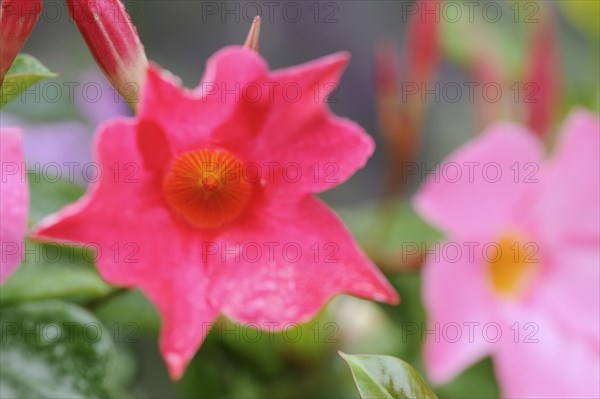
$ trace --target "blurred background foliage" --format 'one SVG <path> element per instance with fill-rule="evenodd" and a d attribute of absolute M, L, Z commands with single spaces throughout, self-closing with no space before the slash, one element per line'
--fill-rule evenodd
<path fill-rule="evenodd" d="M 402 297 L 401 306 L 391 307 L 344 296 L 334 299 L 317 318 L 284 334 L 254 331 L 221 317 L 179 383 L 170 382 L 156 343 L 160 325 L 156 312 L 140 292 L 119 290 L 103 283 L 84 254 L 77 252 L 62 264 L 26 263 L 1 289 L 0 300 L 4 317 L 28 317 L 32 321 L 43 317 L 37 307 L 22 309 L 41 299 L 54 298 L 45 312 L 67 318 L 98 318 L 113 338 L 100 342 L 96 372 L 117 374 L 113 382 L 124 389 L 100 388 L 95 394 L 145 398 L 184 397 L 310 397 L 345 398 L 358 397 L 350 371 L 337 352 L 393 355 L 408 361 L 424 375 L 420 354 L 425 317 L 420 290 L 421 253 L 404 253 L 406 242 L 426 246 L 442 236 L 418 218 L 407 201 L 424 177 L 422 172 L 395 180 L 393 194 L 381 199 L 393 165 L 386 151 L 391 139 L 383 134 L 376 80 L 375 48 L 384 40 L 400 55 L 397 73 L 401 75 L 410 61 L 407 34 L 409 1 L 360 0 L 336 1 L 279 1 L 271 14 L 265 2 L 151 0 L 125 2 L 151 60 L 181 77 L 186 86 L 196 86 L 207 58 L 224 45 L 243 43 L 258 4 L 263 16 L 259 51 L 273 69 L 297 64 L 345 49 L 353 56 L 330 106 L 338 114 L 358 121 L 377 141 L 378 149 L 367 165 L 348 182 L 322 196 L 337 210 L 364 248 L 387 275 Z M 465 84 L 485 74 L 492 81 L 499 79 L 504 88 L 501 104 L 471 102 L 465 92 L 457 102 L 429 97 L 420 128 L 396 133 L 417 135 L 417 145 L 407 159 L 433 167 L 447 154 L 497 117 L 526 121 L 525 102 L 515 100 L 508 86 L 515 82 L 526 82 L 535 49 L 534 35 L 541 26 L 551 20 L 556 73 L 552 78 L 559 88 L 549 136 L 558 129 L 556 124 L 572 106 L 584 106 L 598 112 L 600 105 L 599 1 L 524 1 L 493 2 L 503 13 L 497 22 L 486 21 L 481 12 L 489 1 L 478 2 L 471 22 L 464 5 L 462 18 L 439 18 L 440 59 L 431 82 Z M 63 1 L 45 0 L 43 15 L 22 52 L 36 55 L 50 70 L 61 74 L 52 83 L 78 82 L 83 72 L 97 69 L 84 43 L 73 24 Z M 27 94 L 2 110 L 2 119 L 18 118 L 29 126 L 65 121 L 86 122 L 90 118 L 66 95 L 54 102 Z M 446 386 L 434 388 L 439 397 L 498 397 L 492 363 L 488 358 Z M 31 223 L 79 197 L 85 188 L 69 183 L 36 183 L 31 181 Z M 68 362 L 75 368 L 83 355 L 66 353 L 60 357 L 50 353 L 48 362 Z M 303 16 L 291 18 L 282 11 L 290 2 Z M 74 310 L 65 301 L 78 303 L 86 310 Z M 94 382 L 92 371 L 79 377 Z M 27 243 L 35 251 L 43 250 L 39 244 Z M 66 248 L 46 246 L 58 251 L 74 251 Z M 222 7 L 235 11 L 221 16 Z M 3 389 L 11 385 L 4 380 Z"/>

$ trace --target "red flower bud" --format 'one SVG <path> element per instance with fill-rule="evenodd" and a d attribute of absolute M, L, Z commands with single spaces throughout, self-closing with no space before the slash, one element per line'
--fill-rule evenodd
<path fill-rule="evenodd" d="M 543 23 L 536 25 L 533 35 L 530 63 L 526 81 L 523 87 L 527 97 L 528 108 L 527 123 L 532 130 L 542 137 L 547 135 L 552 123 L 559 102 L 560 82 L 560 75 L 557 50 L 558 46 L 555 31 L 555 25 L 552 14 L 548 14 Z"/>
<path fill-rule="evenodd" d="M 0 10 L 0 85 L 1 85 L 8 70 L 32 31 L 37 21 L 42 8 L 42 0 L 2 0 Z"/>
<path fill-rule="evenodd" d="M 69 11 L 97 63 L 113 86 L 134 109 L 138 101 L 140 88 L 143 81 L 148 63 L 143 47 L 139 39 L 136 29 L 122 3 L 117 0 L 67 0 Z"/>
<path fill-rule="evenodd" d="M 441 53 L 438 30 L 440 25 L 435 12 L 428 12 L 436 9 L 437 2 L 433 0 L 417 0 L 417 13 L 412 15 L 408 23 L 406 34 L 407 39 L 407 53 L 409 81 L 419 84 L 426 83 L 434 78 L 440 63 L 440 53 Z"/>
<path fill-rule="evenodd" d="M 403 77 L 400 72 L 399 57 L 394 44 L 383 42 L 377 46 L 375 56 L 375 77 L 378 120 L 386 146 L 389 163 L 383 191 L 382 200 L 387 200 L 391 198 L 402 189 L 403 183 L 404 169 L 407 162 L 412 161 L 416 152 L 419 138 L 418 122 L 416 116 L 412 114 L 410 106 L 402 101 L 399 82 L 403 82 Z"/>

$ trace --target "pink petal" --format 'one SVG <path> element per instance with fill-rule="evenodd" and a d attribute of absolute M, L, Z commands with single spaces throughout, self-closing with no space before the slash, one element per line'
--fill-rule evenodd
<path fill-rule="evenodd" d="M 488 323 L 497 322 L 497 306 L 490 295 L 483 272 L 482 261 L 475 250 L 472 259 L 462 242 L 447 242 L 440 245 L 443 250 L 428 256 L 424 270 L 423 291 L 425 308 L 428 314 L 427 330 L 432 332 L 425 337 L 424 360 L 426 369 L 431 380 L 440 384 L 448 382 L 468 367 L 489 354 L 492 349 L 491 344 L 486 341 L 482 331 Z M 455 259 L 455 248 L 462 248 L 463 256 Z"/>
<path fill-rule="evenodd" d="M 221 113 L 214 113 L 216 108 L 203 103 L 190 92 L 181 89 L 179 80 L 172 75 L 156 66 L 152 65 L 148 68 L 142 92 L 142 99 L 138 109 L 138 116 L 140 121 L 149 121 L 157 125 L 166 132 L 175 150 L 186 151 L 191 147 L 205 145 L 208 139 L 209 133 L 214 126 L 221 122 L 221 117 L 216 117 Z"/>
<path fill-rule="evenodd" d="M 554 245 L 551 251 L 546 252 L 544 261 L 546 268 L 544 275 L 540 277 L 539 289 L 535 293 L 533 306 L 546 310 L 548 317 L 552 317 L 561 328 L 571 336 L 584 339 L 600 351 L 600 246 L 577 246 L 566 243 Z"/>
<path fill-rule="evenodd" d="M 232 102 L 236 98 L 233 92 L 242 89 L 249 84 L 258 83 L 268 75 L 268 66 L 264 60 L 256 53 L 240 46 L 229 46 L 223 48 L 215 53 L 208 59 L 204 73 L 199 86 L 195 89 L 195 93 L 217 100 L 221 103 Z M 212 91 L 216 88 L 217 92 Z"/>
<path fill-rule="evenodd" d="M 233 46 L 224 48 L 216 53 L 207 61 L 206 70 L 199 87 L 192 91 L 181 88 L 181 83 L 173 76 L 155 66 L 149 68 L 143 91 L 143 98 L 139 113 L 140 119 L 146 119 L 158 124 L 166 131 L 174 150 L 178 153 L 209 146 L 227 148 L 231 151 L 240 148 L 248 151 L 253 148 L 246 143 L 258 133 L 264 110 L 264 102 L 269 99 L 267 93 L 256 102 L 245 101 L 254 87 L 263 87 L 262 82 L 266 79 L 268 71 L 265 61 L 252 51 Z"/>
<path fill-rule="evenodd" d="M 160 340 L 160 351 L 167 365 L 172 380 L 180 380 L 187 366 L 203 342 L 219 312 L 208 303 L 206 293 L 209 282 L 204 269 L 200 261 L 200 254 L 195 250 L 201 245 L 198 241 L 195 246 L 189 245 L 183 250 L 176 248 L 184 245 L 175 241 L 181 238 L 175 236 L 166 240 L 165 247 L 169 252 L 168 257 L 157 251 L 153 254 L 154 262 L 148 258 L 143 262 L 149 267 L 162 269 L 163 273 L 171 274 L 161 281 L 154 281 L 153 285 L 148 285 L 148 279 L 141 280 L 142 288 L 155 305 L 161 314 L 162 322 Z M 156 238 L 151 242 L 156 245 Z"/>
<path fill-rule="evenodd" d="M 585 243 L 596 247 L 600 238 L 600 163 L 600 121 L 598 117 L 590 112 L 583 110 L 576 110 L 571 113 L 563 127 L 561 136 L 556 144 L 554 153 L 548 163 L 548 170 L 539 209 L 539 220 L 542 225 L 544 234 L 556 242 L 569 241 L 580 244 Z"/>
<path fill-rule="evenodd" d="M 585 110 L 576 110 L 568 117 L 547 168 L 539 205 L 536 209 L 536 216 L 539 232 L 547 243 L 549 253 L 547 262 L 551 267 L 545 277 L 545 283 L 541 285 L 537 302 L 549 309 L 563 327 L 573 335 L 582 336 L 597 346 L 600 338 L 600 251 L 598 244 L 600 237 L 600 211 L 598 205 L 600 201 L 600 122 L 597 116 Z"/>
<path fill-rule="evenodd" d="M 358 125 L 345 119 L 337 118 L 330 113 L 326 105 L 327 95 L 335 88 L 348 59 L 345 53 L 336 54 L 301 65 L 276 71 L 266 76 L 264 62 L 252 52 L 233 48 L 213 56 L 216 62 L 210 63 L 201 86 L 209 84 L 211 76 L 222 70 L 224 76 L 237 76 L 229 72 L 229 68 L 239 69 L 239 62 L 246 63 L 247 76 L 239 77 L 237 81 L 225 81 L 219 84 L 221 102 L 233 98 L 234 94 L 226 94 L 222 87 L 241 87 L 241 93 L 234 109 L 225 122 L 213 130 L 210 144 L 223 147 L 235 152 L 247 161 L 258 163 L 262 176 L 271 183 L 284 183 L 286 188 L 303 192 L 316 192 L 325 190 L 344 181 L 364 164 L 373 151 L 373 142 Z M 248 141 L 254 142 L 254 146 L 247 146 Z"/>
<path fill-rule="evenodd" d="M 163 206 L 164 199 L 155 190 L 153 172 L 146 171 L 137 146 L 137 127 L 135 121 L 118 119 L 103 128 L 99 133 L 96 145 L 96 158 L 102 168 L 102 177 L 81 200 L 42 221 L 34 234 L 34 238 L 85 244 L 87 249 L 98 248 L 96 259 L 99 272 L 109 283 L 141 288 L 158 308 L 163 320 L 160 342 L 161 351 L 167 362 L 172 377 L 177 380 L 200 345 L 217 313 L 205 300 L 207 277 L 201 265 L 200 240 L 197 234 L 193 234 L 173 223 L 170 212 Z"/>
<path fill-rule="evenodd" d="M 210 293 L 211 303 L 232 318 L 245 322 L 259 323 L 265 329 L 269 323 L 275 323 L 275 328 L 280 329 L 285 327 L 287 323 L 296 323 L 308 320 L 334 295 L 343 292 L 389 303 L 398 303 L 397 295 L 378 270 L 362 253 L 339 219 L 319 200 L 308 196 L 297 202 L 281 196 L 274 200 L 269 209 L 265 209 L 224 232 L 213 241 L 204 243 L 212 282 Z"/>
<path fill-rule="evenodd" d="M 21 130 L 13 128 L 2 128 L 0 132 L 0 162 L 2 179 L 0 183 L 0 227 L 0 243 L 2 260 L 0 264 L 0 284 L 4 282 L 16 269 L 22 263 L 22 252 L 24 244 L 24 238 L 27 227 L 29 193 L 26 178 L 26 170 L 24 160 Z"/>
<path fill-rule="evenodd" d="M 268 152 L 263 159 L 267 159 L 274 165 L 273 172 L 273 179 L 268 181 L 273 183 L 278 188 L 283 189 L 287 192 L 314 193 L 325 191 L 346 181 L 359 169 L 364 167 L 374 150 L 374 142 L 359 125 L 349 119 L 337 117 L 325 110 L 313 115 L 311 119 L 306 120 L 296 129 L 289 129 L 287 134 L 280 134 L 278 139 L 269 140 L 271 147 L 266 147 Z M 270 133 L 262 137 L 278 137 L 276 133 Z M 280 138 L 287 138 L 287 142 L 279 142 Z"/>
<path fill-rule="evenodd" d="M 256 161 L 254 156 L 256 146 L 255 141 L 269 109 L 270 103 L 270 98 L 268 94 L 268 86 L 264 84 L 268 79 L 268 64 L 257 53 L 239 46 L 229 46 L 218 51 L 209 58 L 200 85 L 195 89 L 194 93 L 202 96 L 202 102 L 210 105 L 210 114 L 206 114 L 209 121 L 214 120 L 217 127 L 211 134 L 211 145 L 226 148 L 233 152 L 245 155 L 246 160 Z M 247 145 L 250 141 L 254 145 Z"/>
<path fill-rule="evenodd" d="M 277 70 L 270 72 L 270 81 L 277 83 L 273 90 L 273 98 L 271 102 L 279 112 L 273 112 L 268 127 L 281 130 L 282 126 L 289 128 L 294 126 L 287 125 L 292 115 L 295 120 L 300 121 L 310 117 L 315 111 L 327 108 L 328 95 L 338 87 L 341 76 L 350 58 L 348 53 L 340 52 L 323 57 L 303 64 Z"/>
<path fill-rule="evenodd" d="M 286 189 L 307 193 L 321 192 L 344 182 L 359 169 L 363 167 L 374 150 L 374 142 L 358 124 L 347 119 L 334 116 L 329 110 L 326 103 L 327 95 L 338 86 L 339 78 L 348 60 L 348 54 L 338 53 L 302 65 L 273 72 L 270 79 L 280 84 L 276 88 L 270 116 L 262 130 L 259 146 L 264 148 L 263 157 L 278 165 L 276 173 L 286 185 Z M 295 93 L 301 93 L 295 101 Z"/>
<path fill-rule="evenodd" d="M 497 233 L 501 228 L 516 222 L 517 215 L 528 202 L 526 195 L 537 184 L 539 164 L 542 157 L 542 148 L 539 142 L 527 129 L 515 124 L 506 122 L 493 125 L 483 134 L 457 150 L 444 161 L 434 174 L 429 176 L 415 197 L 414 202 L 416 208 L 424 218 L 434 225 L 452 235 L 476 237 Z"/>
<path fill-rule="evenodd" d="M 496 371 L 503 398 L 600 398 L 600 359 L 597 348 L 590 347 L 583 341 L 563 335 L 559 327 L 550 323 L 545 319 L 529 314 L 526 319 L 535 321 L 536 329 L 530 328 L 515 341 L 510 339 L 500 349 L 494 359 Z M 522 323 L 519 328 L 524 328 Z"/>

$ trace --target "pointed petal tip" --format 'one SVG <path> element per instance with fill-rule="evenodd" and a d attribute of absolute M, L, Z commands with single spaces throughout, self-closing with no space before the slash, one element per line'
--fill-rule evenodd
<path fill-rule="evenodd" d="M 401 303 L 401 299 L 399 295 L 393 286 L 383 277 L 381 277 L 378 283 L 378 287 L 374 288 L 371 292 L 358 294 L 366 299 L 375 301 L 391 305 L 397 305 Z"/>
<path fill-rule="evenodd" d="M 389 304 L 390 305 L 399 305 L 401 302 L 401 298 L 399 295 L 393 288 L 389 287 L 382 296 L 376 296 L 375 299 L 380 302 Z"/>
<path fill-rule="evenodd" d="M 189 359 L 187 359 L 182 355 L 177 353 L 171 352 L 166 352 L 163 356 L 165 360 L 170 378 L 173 381 L 179 381 L 182 377 L 189 363 Z"/>

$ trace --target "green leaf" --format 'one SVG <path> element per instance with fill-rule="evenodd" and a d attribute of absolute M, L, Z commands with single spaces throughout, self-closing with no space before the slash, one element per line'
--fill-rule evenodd
<path fill-rule="evenodd" d="M 32 85 L 37 82 L 43 79 L 58 76 L 49 70 L 38 60 L 34 57 L 26 54 L 19 54 L 6 74 L 4 81 L 0 89 L 0 108 L 7 104 Z"/>
<path fill-rule="evenodd" d="M 61 246 L 25 241 L 24 262 L 2 287 L 0 291 L 0 306 L 10 305 L 19 302 L 58 298 L 74 300 L 86 300 L 108 295 L 113 289 L 103 281 L 94 269 L 94 261 L 97 256 L 94 252 L 92 247 Z M 30 191 L 30 223 L 36 223 L 46 216 L 77 200 L 85 192 L 83 187 L 62 180 L 56 181 L 49 181 L 36 173 L 28 173 L 27 177 Z"/>
<path fill-rule="evenodd" d="M 38 222 L 44 217 L 59 210 L 66 205 L 75 201 L 82 196 L 85 190 L 84 187 L 74 184 L 64 180 L 50 181 L 45 177 L 32 172 L 27 174 L 30 192 L 30 221 L 33 225 Z"/>
<path fill-rule="evenodd" d="M 75 305 L 57 301 L 29 303 L 2 309 L 0 353 L 0 398 L 110 398 L 122 394 L 122 387 L 117 386 L 119 380 L 115 371 L 119 370 L 116 351 L 110 333 L 92 315 Z"/>
<path fill-rule="evenodd" d="M 438 398 L 427 385 L 422 378 L 414 368 L 402 360 L 389 356 L 367 355 L 349 355 L 340 352 L 340 356 L 347 362 L 350 367 L 360 394 L 363 399 L 370 398 L 378 398 L 401 399 L 413 398 L 417 399 Z"/>
<path fill-rule="evenodd" d="M 159 333 L 160 325 L 160 320 L 158 312 L 141 291 L 137 290 L 131 290 L 119 294 L 112 297 L 108 300 L 103 300 L 101 304 L 94 309 L 94 314 L 107 325 L 119 324 L 124 325 L 128 323 L 135 323 L 141 332 L 148 333 L 149 336 L 154 336 Z"/>
<path fill-rule="evenodd" d="M 87 299 L 108 295 L 113 289 L 104 282 L 93 268 L 92 261 L 96 255 L 90 250 L 84 250 L 74 247 L 67 247 L 36 243 L 25 241 L 25 259 L 14 275 L 9 278 L 0 290 L 0 305 L 4 306 L 20 302 L 52 298 Z"/>

